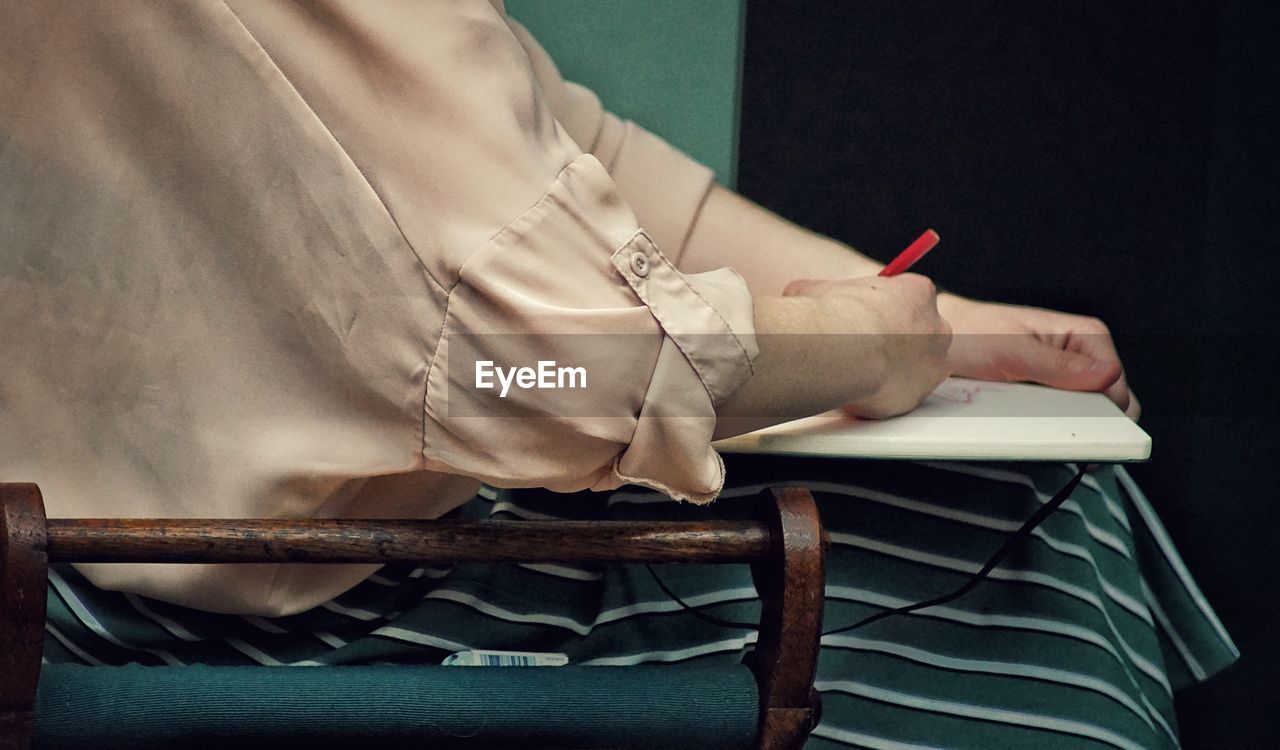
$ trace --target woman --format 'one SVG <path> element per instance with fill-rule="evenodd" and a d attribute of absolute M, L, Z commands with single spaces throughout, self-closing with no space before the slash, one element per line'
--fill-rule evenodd
<path fill-rule="evenodd" d="M 1 344 L 16 366 L 0 370 L 0 476 L 41 483 L 52 516 L 434 517 L 445 513 L 600 517 L 643 514 L 674 499 L 700 504 L 784 480 L 812 483 L 834 536 L 827 628 L 947 590 L 1071 474 L 1066 467 L 761 465 L 726 471 L 710 440 L 839 406 L 873 417 L 909 412 L 948 373 L 1105 392 L 1133 417 L 1139 413 L 1109 335 L 1094 319 L 940 296 L 923 276 L 872 279 L 879 266 L 835 242 L 794 227 L 713 183 L 709 172 L 644 131 L 603 111 L 591 92 L 561 81 L 550 60 L 498 4 L 207 2 L 71 7 L 9 3 L 0 46 L 4 257 L 0 259 Z M 1175 747 L 1170 684 L 1211 673 L 1234 658 L 1234 649 L 1182 568 L 1141 495 L 1122 472 L 1099 471 L 1023 553 L 964 601 L 826 639 L 820 674 L 827 712 L 811 746 Z M 454 651 L 483 647 L 565 652 L 577 664 L 737 658 L 752 634 L 695 620 L 659 592 L 644 570 L 524 566 L 448 569 L 278 566 L 81 566 L 52 573 L 50 661 L 289 664 L 437 660 Z M 749 619 L 755 600 L 741 571 L 668 571 L 677 592 L 727 620 Z M 585 389 L 488 388 L 473 376 L 482 363 L 508 368 L 534 360 L 584 369 Z M 482 480 L 500 488 L 538 488 L 475 498 Z"/>

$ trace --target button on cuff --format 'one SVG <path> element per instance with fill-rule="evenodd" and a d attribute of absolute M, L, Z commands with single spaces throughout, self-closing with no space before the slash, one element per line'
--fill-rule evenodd
<path fill-rule="evenodd" d="M 650 263 L 648 258 L 643 251 L 637 251 L 631 255 L 630 262 L 632 271 L 639 277 L 646 277 L 650 269 Z"/>

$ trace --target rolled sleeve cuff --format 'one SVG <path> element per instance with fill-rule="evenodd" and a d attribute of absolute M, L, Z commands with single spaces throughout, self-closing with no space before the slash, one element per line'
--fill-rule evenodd
<path fill-rule="evenodd" d="M 704 503 L 716 498 L 724 484 L 724 464 L 710 444 L 716 423 L 715 409 L 751 377 L 758 352 L 754 334 L 752 298 L 743 279 L 735 271 L 726 268 L 700 274 L 681 275 L 643 231 L 612 257 L 614 265 L 659 322 L 665 335 L 631 443 L 615 462 L 617 480 L 654 488 L 676 499 Z"/>
<path fill-rule="evenodd" d="M 424 419 L 424 453 L 428 468 L 473 476 L 499 486 L 541 486 L 561 491 L 608 490 L 629 482 L 657 489 L 675 498 L 705 503 L 716 497 L 724 484 L 724 464 L 711 446 L 717 407 L 751 376 L 757 350 L 754 339 L 753 302 L 745 282 L 731 269 L 684 276 L 663 254 L 618 197 L 607 173 L 595 158 L 583 156 L 564 169 L 542 199 L 470 256 L 450 294 L 444 330 L 429 370 Z M 536 362 L 582 365 L 582 388 L 495 388 L 478 380 L 478 364 L 507 366 Z"/>

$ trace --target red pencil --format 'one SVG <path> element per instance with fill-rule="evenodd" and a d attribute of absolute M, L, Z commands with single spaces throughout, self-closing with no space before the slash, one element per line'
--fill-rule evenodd
<path fill-rule="evenodd" d="M 940 240 L 939 236 L 933 229 L 928 229 L 877 274 L 882 277 L 889 277 L 905 272 L 932 249 Z"/>

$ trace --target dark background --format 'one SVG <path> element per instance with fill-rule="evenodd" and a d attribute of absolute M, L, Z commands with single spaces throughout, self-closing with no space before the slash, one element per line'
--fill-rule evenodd
<path fill-rule="evenodd" d="M 1280 591 L 1273 579 L 1280 546 L 1280 397 L 1274 285 L 1280 278 L 1278 140 L 1280 136 L 1280 3 L 1101 0 L 860 0 L 816 3 L 749 2 L 747 12 L 739 189 L 784 216 L 886 261 L 927 227 L 937 228 L 944 242 L 916 269 L 961 294 L 1098 315 L 1114 329 L 1132 384 L 1144 404 L 1143 426 L 1154 436 L 1154 460 L 1131 470 L 1161 513 L 1183 555 L 1243 653 L 1242 661 L 1210 682 L 1179 694 L 1180 719 L 1187 749 L 1273 747 L 1280 732 L 1280 649 L 1276 646 Z"/>

